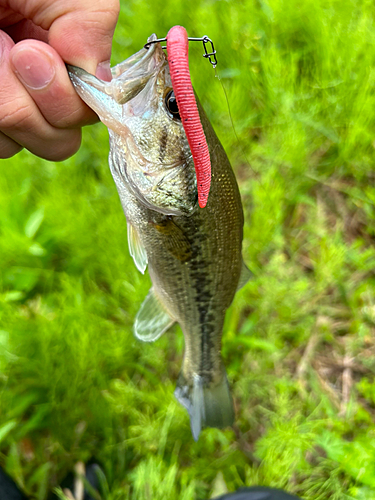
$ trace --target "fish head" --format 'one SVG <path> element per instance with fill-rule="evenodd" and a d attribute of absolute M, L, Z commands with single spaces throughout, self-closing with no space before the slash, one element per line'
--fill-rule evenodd
<path fill-rule="evenodd" d="M 167 215 L 189 215 L 197 206 L 197 187 L 193 160 L 185 132 L 178 113 L 177 103 L 173 99 L 173 90 L 167 60 L 160 43 L 152 43 L 112 69 L 112 80 L 108 82 L 99 79 L 80 68 L 68 66 L 69 75 L 76 90 L 85 103 L 95 111 L 101 120 L 108 128 L 110 136 L 110 163 L 113 176 L 120 192 L 122 183 L 147 207 Z M 147 42 L 156 41 L 156 35 L 152 35 Z"/>

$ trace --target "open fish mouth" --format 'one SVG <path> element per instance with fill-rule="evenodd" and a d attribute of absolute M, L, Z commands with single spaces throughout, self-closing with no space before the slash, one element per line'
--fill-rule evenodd
<path fill-rule="evenodd" d="M 78 67 L 67 65 L 69 75 L 74 86 L 79 94 L 89 107 L 91 107 L 98 115 L 102 122 L 106 124 L 110 129 L 112 120 L 108 121 L 108 109 L 109 100 L 102 97 L 102 103 L 96 101 L 100 92 L 113 100 L 113 104 L 110 108 L 110 112 L 114 112 L 114 117 L 121 118 L 119 114 L 120 107 L 137 97 L 145 88 L 147 84 L 152 78 L 156 78 L 158 74 L 167 64 L 167 60 L 159 44 L 152 44 L 149 49 L 142 48 L 142 49 L 111 69 L 112 80 L 108 82 L 101 80 L 93 75 Z M 148 41 L 156 40 L 156 35 L 154 34 L 149 37 Z M 89 98 L 92 91 L 93 97 Z"/>

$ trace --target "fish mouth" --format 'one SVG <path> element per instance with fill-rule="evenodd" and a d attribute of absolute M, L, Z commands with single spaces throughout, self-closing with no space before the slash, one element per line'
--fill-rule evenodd
<path fill-rule="evenodd" d="M 117 127 L 114 126 L 114 122 L 121 121 L 123 115 L 122 111 L 122 107 L 139 95 L 151 80 L 156 80 L 159 74 L 167 64 L 167 60 L 160 43 L 152 43 L 148 49 L 144 48 L 137 52 L 121 63 L 111 68 L 112 81 L 106 82 L 78 67 L 67 65 L 67 69 L 71 80 L 77 92 L 87 105 L 93 109 L 98 115 L 102 122 L 115 131 Z M 157 39 L 156 35 L 154 34 L 148 38 L 148 43 Z M 150 87 L 147 98 L 152 100 L 152 93 Z"/>

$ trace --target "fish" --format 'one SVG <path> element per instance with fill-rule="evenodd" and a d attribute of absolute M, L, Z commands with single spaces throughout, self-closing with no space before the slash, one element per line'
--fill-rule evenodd
<path fill-rule="evenodd" d="M 198 99 L 197 104 L 210 155 L 212 172 L 210 193 L 205 208 L 199 206 L 194 162 L 174 97 L 167 57 L 159 43 L 152 43 L 111 69 L 113 79 L 109 82 L 99 79 L 78 67 L 68 66 L 69 75 L 78 94 L 108 128 L 110 144 L 109 163 L 127 221 L 129 251 L 138 270 L 144 273 L 148 265 L 152 286 L 137 314 L 134 323 L 134 334 L 141 341 L 154 342 L 176 322 L 181 326 L 185 341 L 185 348 L 181 371 L 176 384 L 175 397 L 189 412 L 193 438 L 197 440 L 204 427 L 224 428 L 233 424 L 235 415 L 225 368 L 221 354 L 221 344 L 225 314 L 237 290 L 249 280 L 250 272 L 242 259 L 242 246 L 244 217 L 239 189 L 227 155 Z M 148 38 L 148 43 L 157 40 L 155 34 Z"/>

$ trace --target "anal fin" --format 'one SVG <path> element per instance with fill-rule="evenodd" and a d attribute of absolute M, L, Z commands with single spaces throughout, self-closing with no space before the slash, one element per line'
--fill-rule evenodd
<path fill-rule="evenodd" d="M 175 321 L 168 313 L 155 293 L 152 287 L 146 298 L 142 304 L 136 316 L 134 324 L 134 333 L 137 338 L 145 342 L 152 342 L 158 339 Z"/>
<path fill-rule="evenodd" d="M 143 274 L 147 268 L 148 260 L 146 251 L 140 240 L 138 233 L 132 225 L 128 221 L 127 226 L 127 230 L 129 251 L 131 255 L 138 270 Z"/>

